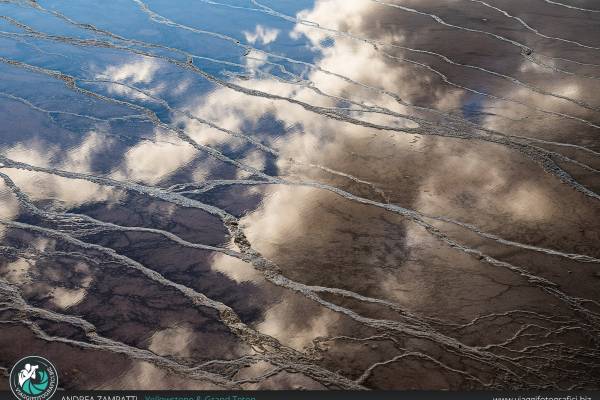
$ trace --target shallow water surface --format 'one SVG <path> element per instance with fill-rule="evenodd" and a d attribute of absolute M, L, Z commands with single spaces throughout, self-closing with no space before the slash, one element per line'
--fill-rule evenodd
<path fill-rule="evenodd" d="M 16 360 L 34 353 L 55 363 L 63 389 L 573 389 L 600 389 L 600 5 L 594 0 L 237 0 L 13 1 L 0 1 L 0 370 L 6 375 Z"/>

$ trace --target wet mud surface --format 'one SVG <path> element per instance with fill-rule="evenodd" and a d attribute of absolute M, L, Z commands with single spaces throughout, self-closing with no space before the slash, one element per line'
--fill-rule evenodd
<path fill-rule="evenodd" d="M 600 389 L 600 6 L 594 0 L 319 0 L 313 1 L 235 0 L 69 1 L 0 1 L 0 373 L 5 374 L 23 356 L 34 354 L 50 359 L 59 371 L 61 389 Z"/>

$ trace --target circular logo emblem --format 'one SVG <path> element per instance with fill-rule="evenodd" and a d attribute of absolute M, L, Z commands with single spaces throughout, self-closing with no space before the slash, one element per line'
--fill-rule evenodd
<path fill-rule="evenodd" d="M 36 356 L 28 356 L 18 361 L 13 367 L 10 373 L 10 387 L 13 394 L 20 400 L 43 400 L 50 399 L 57 389 L 58 383 L 58 374 L 54 365 L 44 358 Z"/>

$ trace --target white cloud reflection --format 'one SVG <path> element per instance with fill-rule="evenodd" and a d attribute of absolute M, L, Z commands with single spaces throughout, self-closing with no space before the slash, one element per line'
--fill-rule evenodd
<path fill-rule="evenodd" d="M 264 45 L 274 42 L 277 38 L 280 31 L 277 29 L 265 27 L 259 24 L 255 28 L 254 32 L 242 31 L 248 43 L 255 44 L 256 42 L 260 42 Z"/>

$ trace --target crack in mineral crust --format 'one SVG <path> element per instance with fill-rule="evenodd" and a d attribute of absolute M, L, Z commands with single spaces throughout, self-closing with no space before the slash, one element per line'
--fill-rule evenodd
<path fill-rule="evenodd" d="M 63 110 L 10 90 L 0 90 L 0 97 L 43 115 L 57 128 L 65 117 L 107 127 L 106 137 L 153 146 L 185 144 L 198 151 L 188 163 L 209 159 L 232 168 L 238 176 L 166 180 L 163 187 L 112 173 L 108 174 L 37 160 L 21 161 L 20 145 L 0 148 L 0 177 L 11 199 L 0 215 L 0 256 L 7 261 L 0 265 L 0 312 L 2 325 L 25 328 L 34 338 L 54 345 L 122 355 L 133 361 L 151 363 L 166 386 L 165 373 L 223 388 L 319 387 L 350 389 L 410 387 L 397 378 L 416 365 L 420 374 L 432 370 L 446 378 L 446 388 L 598 388 L 600 347 L 600 298 L 573 293 L 573 284 L 557 272 L 540 270 L 537 260 L 552 260 L 552 267 L 571 268 L 580 279 L 600 263 L 597 246 L 581 251 L 533 242 L 507 230 L 446 211 L 431 210 L 399 198 L 400 188 L 385 183 L 385 176 L 373 177 L 330 159 L 313 160 L 291 153 L 280 143 L 240 126 L 231 127 L 208 110 L 201 114 L 147 88 L 145 77 L 133 81 L 108 75 L 80 78 L 66 67 L 50 67 L 2 54 L 0 59 L 7 67 L 60 81 L 73 93 L 127 110 L 123 116 L 95 116 L 91 112 Z M 2 16 L 2 20 L 25 33 L 0 31 L 1 38 L 25 44 L 43 56 L 67 56 L 40 48 L 41 42 L 99 51 L 103 49 L 165 63 L 234 96 L 242 96 L 249 105 L 267 100 L 283 108 L 298 107 L 304 135 L 315 136 L 334 127 L 363 132 L 459 141 L 466 148 L 476 141 L 517 153 L 576 193 L 583 208 L 595 209 L 600 198 L 593 181 L 582 181 L 563 164 L 594 176 L 600 172 L 596 159 L 600 154 L 596 143 L 540 137 L 510 127 L 510 122 L 527 123 L 529 116 L 513 118 L 487 111 L 509 125 L 510 133 L 440 106 L 412 101 L 391 83 L 390 88 L 336 69 L 320 61 L 307 61 L 254 44 L 244 44 L 231 35 L 177 23 L 140 0 L 132 1 L 150 20 L 178 31 L 216 38 L 245 51 L 245 64 L 218 59 L 177 47 L 127 37 L 73 18 L 38 3 L 2 2 L 29 8 L 95 35 L 90 39 L 41 31 L 13 16 Z M 215 201 L 215 196 L 239 189 L 278 193 L 283 190 L 329 193 L 340 202 L 399 217 L 394 228 L 408 231 L 430 246 L 437 246 L 440 255 L 432 255 L 453 267 L 457 256 L 476 264 L 474 272 L 505 288 L 488 300 L 509 307 L 482 307 L 469 317 L 438 314 L 391 294 L 382 284 L 376 292 L 352 281 L 322 285 L 317 275 L 298 278 L 283 255 L 269 248 L 247 224 L 255 212 L 250 208 L 240 215 Z M 253 351 L 230 359 L 199 360 L 195 354 L 160 353 L 161 331 L 135 346 L 113 337 L 113 331 L 98 334 L 97 324 L 70 310 L 81 302 L 57 312 L 28 289 L 27 283 L 41 259 L 51 263 L 63 257 L 78 259 L 108 274 L 127 269 L 188 299 L 195 308 L 216 310 L 219 323 Z M 529 81 L 432 50 L 400 44 L 283 13 L 253 0 L 254 9 L 206 0 L 205 4 L 247 12 L 259 12 L 306 30 L 305 36 L 321 31 L 370 49 L 385 62 L 419 68 L 442 82 L 443 90 L 457 90 L 551 117 L 594 130 L 600 127 L 594 118 L 600 109 L 575 95 L 556 92 Z M 197 287 L 191 276 L 175 272 L 109 239 L 114 235 L 144 234 L 159 237 L 161 246 L 227 256 L 226 272 L 242 266 L 235 260 L 256 271 L 262 280 L 255 285 L 267 293 L 285 293 L 317 310 L 308 320 L 324 316 L 336 322 L 316 322 L 300 345 L 273 328 L 273 307 L 252 318 L 237 311 L 221 293 Z M 65 179 L 74 185 L 83 182 L 216 217 L 226 232 L 219 245 L 192 240 L 183 232 L 128 222 L 88 215 L 85 207 L 65 210 L 35 198 L 31 186 L 21 187 L 24 175 Z M 355 4 L 370 10 L 368 4 L 429 18 L 435 23 L 463 34 L 489 38 L 519 48 L 519 58 L 545 71 L 584 80 L 598 80 L 596 76 L 551 64 L 558 60 L 585 67 L 593 64 L 558 54 L 539 52 L 522 40 L 452 22 L 439 15 L 403 4 L 371 0 L 357 0 Z M 300 172 L 299 177 L 261 167 L 218 144 L 205 144 L 184 125 L 192 122 L 216 131 Z M 405 58 L 404 53 L 432 56 L 444 65 L 497 78 L 517 91 L 524 90 L 538 95 L 530 102 L 458 82 L 435 63 Z M 534 27 L 509 8 L 478 0 L 467 0 L 510 19 L 535 36 L 590 52 L 600 48 Z M 542 312 L 526 303 L 508 303 L 504 294 L 519 287 L 533 290 L 530 299 L 548 299 L 550 306 Z M 118 131 L 120 125 L 147 122 L 168 136 L 154 139 Z M 81 338 L 53 333 L 37 319 L 82 330 Z M 359 356 L 348 365 L 340 364 L 337 353 L 348 349 L 370 356 L 363 362 Z M 25 234 L 66 249 L 50 251 L 33 242 L 24 246 L 18 238 Z M 592 14 L 598 11 L 545 0 L 546 5 Z M 348 87 L 338 93 L 317 74 L 341 80 Z M 85 286 L 83 303 L 100 294 L 99 288 Z M 204 62 L 224 68 L 223 78 L 202 66 Z M 251 78 L 240 78 L 226 69 L 243 68 Z M 312 72 L 297 72 L 283 64 L 302 65 Z M 370 92 L 370 98 L 354 98 L 351 90 Z M 267 90 L 259 85 L 267 82 L 277 88 L 294 88 L 290 90 Z M 185 57 L 185 61 L 158 52 L 165 51 Z M 257 69 L 247 62 L 262 63 L 270 68 Z M 409 252 L 428 252 L 414 245 Z M 495 331 L 488 341 L 481 332 Z M 375 349 L 391 345 L 392 353 Z M 343 249 L 329 249 L 331 257 Z M 507 248 L 518 256 L 496 249 Z M 7 207 L 14 200 L 16 212 Z M 379 269 L 380 259 L 370 263 Z M 63 128 L 76 135 L 74 127 Z M 264 210 L 270 197 L 264 196 Z M 534 57 L 550 60 L 550 65 Z"/>

